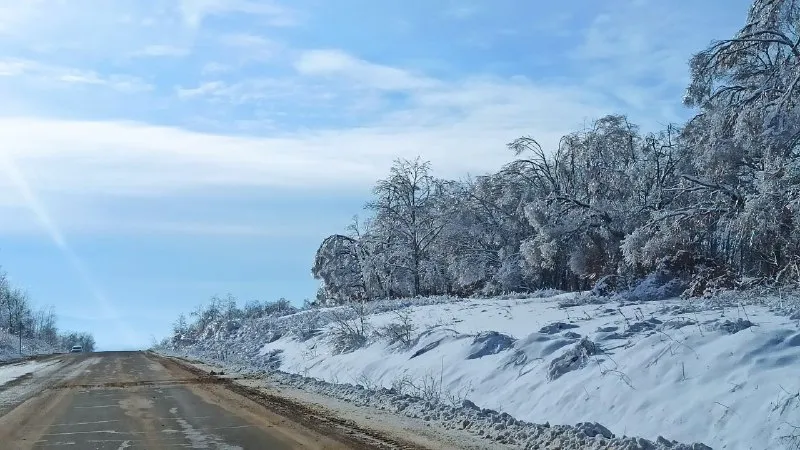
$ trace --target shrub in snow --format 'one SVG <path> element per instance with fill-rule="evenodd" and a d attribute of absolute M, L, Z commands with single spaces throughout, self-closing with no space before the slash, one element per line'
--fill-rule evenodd
<path fill-rule="evenodd" d="M 513 347 L 515 339 L 509 336 L 493 331 L 481 333 L 475 337 L 470 353 L 466 359 L 477 359 L 486 356 L 496 354 L 509 349 Z"/>
<path fill-rule="evenodd" d="M 439 344 L 443 341 L 441 340 L 437 340 L 427 344 L 418 350 L 413 354 L 411 356 L 409 359 L 412 359 L 417 357 L 439 346 Z"/>
<path fill-rule="evenodd" d="M 698 272 L 693 275 L 688 287 L 682 296 L 687 297 L 703 297 L 707 298 L 719 292 L 735 288 L 738 284 L 738 277 L 726 267 L 718 266 L 704 266 Z"/>
<path fill-rule="evenodd" d="M 590 292 L 590 295 L 595 296 L 604 297 L 609 296 L 617 292 L 622 286 L 622 277 L 615 275 L 605 275 L 597 281 Z"/>
<path fill-rule="evenodd" d="M 368 340 L 367 336 L 361 331 L 350 327 L 349 324 L 346 324 L 340 328 L 335 329 L 332 333 L 331 340 L 331 345 L 334 353 L 348 353 L 363 347 L 367 344 Z"/>
<path fill-rule="evenodd" d="M 331 332 L 330 341 L 332 348 L 335 353 L 348 353 L 365 346 L 368 342 L 369 334 L 371 330 L 371 326 L 367 318 L 369 312 L 364 303 L 354 303 L 345 308 L 331 310 L 334 320 L 333 327 Z"/>
<path fill-rule="evenodd" d="M 291 316 L 291 327 L 292 332 L 299 340 L 304 341 L 316 336 L 321 333 L 322 321 L 318 310 L 309 310 Z"/>
<path fill-rule="evenodd" d="M 260 357 L 260 363 L 265 369 L 270 371 L 279 369 L 281 362 L 281 355 L 284 351 L 281 349 L 275 349 L 265 354 Z"/>
<path fill-rule="evenodd" d="M 548 369 L 548 380 L 552 381 L 560 377 L 566 373 L 585 367 L 588 362 L 590 357 L 599 354 L 601 351 L 598 345 L 585 337 L 562 355 L 552 360 Z"/>
<path fill-rule="evenodd" d="M 721 330 L 726 332 L 730 334 L 734 334 L 754 326 L 754 324 L 749 320 L 745 320 L 740 318 L 735 321 L 725 320 L 724 322 L 716 324 L 715 329 Z"/>
<path fill-rule="evenodd" d="M 439 329 L 433 328 L 421 333 L 417 343 L 427 342 L 426 344 L 411 355 L 410 359 L 415 358 L 437 347 L 442 343 L 462 339 L 468 338 L 470 335 L 463 334 L 451 329 Z"/>
<path fill-rule="evenodd" d="M 416 328 L 412 321 L 410 312 L 407 310 L 402 310 L 394 311 L 395 321 L 385 325 L 378 330 L 378 335 L 386 339 L 389 345 L 393 345 L 398 343 L 404 347 L 411 347 L 413 339 L 413 334 Z"/>
<path fill-rule="evenodd" d="M 676 297 L 686 290 L 687 285 L 674 275 L 669 272 L 661 270 L 657 270 L 647 276 L 636 284 L 629 292 L 624 295 L 625 299 L 631 301 L 653 301 Z"/>
<path fill-rule="evenodd" d="M 630 324 L 626 329 L 622 336 L 625 337 L 630 337 L 640 333 L 651 331 L 656 329 L 657 325 L 660 325 L 662 322 L 657 319 L 652 318 L 647 320 L 642 321 L 638 321 Z"/>
<path fill-rule="evenodd" d="M 613 433 L 605 427 L 598 423 L 594 422 L 582 422 L 575 425 L 575 428 L 584 434 L 589 437 L 601 436 L 605 438 L 610 439 L 614 437 Z"/>
<path fill-rule="evenodd" d="M 555 334 L 560 332 L 564 330 L 578 328 L 577 325 L 560 322 L 555 322 L 550 324 L 546 325 L 539 330 L 539 333 L 546 334 Z"/>
<path fill-rule="evenodd" d="M 722 290 L 738 287 L 738 276 L 727 267 L 710 258 L 700 256 L 686 250 L 678 252 L 670 257 L 662 258 L 653 275 L 665 279 L 682 279 L 686 284 L 682 296 L 687 297 L 708 297 Z"/>

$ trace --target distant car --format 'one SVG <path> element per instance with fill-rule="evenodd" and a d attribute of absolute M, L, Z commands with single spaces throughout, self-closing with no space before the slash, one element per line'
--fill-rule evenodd
<path fill-rule="evenodd" d="M 70 353 L 82 353 L 83 351 L 83 350 L 82 346 L 78 345 L 76 345 L 71 348 Z"/>

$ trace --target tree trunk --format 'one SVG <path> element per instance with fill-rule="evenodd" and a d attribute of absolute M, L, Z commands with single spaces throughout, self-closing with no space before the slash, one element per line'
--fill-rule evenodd
<path fill-rule="evenodd" d="M 414 289 L 413 296 L 415 297 L 419 295 L 420 291 L 420 285 L 419 260 L 420 256 L 419 255 L 419 248 L 416 242 L 414 246 L 413 257 L 413 262 L 414 268 L 413 272 L 414 282 Z"/>

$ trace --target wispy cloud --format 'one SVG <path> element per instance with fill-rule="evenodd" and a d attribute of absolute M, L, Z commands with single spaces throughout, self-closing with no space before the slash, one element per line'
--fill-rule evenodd
<path fill-rule="evenodd" d="M 201 75 L 213 75 L 230 72 L 236 68 L 228 64 L 224 64 L 219 62 L 209 62 L 204 64 L 201 70 Z"/>
<path fill-rule="evenodd" d="M 465 19 L 473 17 L 477 15 L 480 11 L 480 7 L 476 4 L 471 4 L 463 2 L 456 2 L 445 10 L 446 16 L 458 19 Z"/>
<path fill-rule="evenodd" d="M 205 96 L 216 96 L 226 89 L 226 84 L 222 81 L 208 81 L 210 82 L 205 82 L 194 88 L 186 88 L 180 87 L 176 89 L 177 95 L 181 98 L 186 99 Z"/>
<path fill-rule="evenodd" d="M 733 20 L 709 24 L 708 17 L 724 15 L 745 17 L 742 12 L 735 10 L 746 2 L 739 0 L 731 1 L 730 10 L 722 11 L 716 4 L 693 3 L 689 14 L 687 9 L 677 8 L 673 4 L 646 0 L 611 0 L 602 6 L 601 12 L 591 19 L 589 26 L 582 30 L 583 39 L 573 50 L 571 57 L 585 67 L 587 85 L 616 97 L 620 105 L 627 108 L 645 108 L 646 103 L 665 120 L 677 121 L 686 114 L 677 100 L 688 81 L 688 61 L 692 54 L 706 45 L 712 36 L 726 36 L 731 33 Z M 698 40 L 698 30 L 710 37 Z"/>
<path fill-rule="evenodd" d="M 286 48 L 282 43 L 256 34 L 242 33 L 231 33 L 222 35 L 218 39 L 227 60 L 241 67 L 249 63 L 260 63 L 273 60 L 277 57 L 282 55 Z"/>
<path fill-rule="evenodd" d="M 319 105 L 326 100 L 337 97 L 340 93 L 330 90 L 330 86 L 307 83 L 291 78 L 253 78 L 230 82 L 219 80 L 205 81 L 194 87 L 178 87 L 175 92 L 180 99 L 206 101 L 213 103 L 216 109 L 226 104 L 236 106 L 246 105 L 255 107 L 266 104 L 273 106 L 291 104 L 293 110 L 298 110 L 306 106 L 313 104 Z M 301 111 L 296 111 L 297 117 L 302 117 Z"/>
<path fill-rule="evenodd" d="M 319 49 L 303 51 L 295 61 L 294 66 L 300 75 L 339 77 L 349 82 L 354 82 L 367 87 L 384 90 L 410 90 L 436 86 L 437 82 L 427 77 L 414 74 L 407 70 L 368 62 L 339 49 Z"/>
<path fill-rule="evenodd" d="M 292 10 L 269 0 L 180 0 L 180 9 L 187 24 L 194 27 L 199 26 L 206 17 L 216 15 L 240 14 L 253 15 L 263 18 L 266 24 L 279 27 L 294 26 L 299 22 L 298 14 Z"/>
<path fill-rule="evenodd" d="M 158 3 L 129 0 L 106 2 L 101 0 L 39 1 L 35 0 L 22 2 L 2 0 L 0 6 L 0 52 L 10 49 L 32 51 L 38 56 L 52 56 L 75 60 L 82 57 L 93 57 L 116 58 L 136 52 L 150 46 L 178 46 L 190 38 L 189 28 L 178 19 L 182 17 L 173 0 Z"/>
<path fill-rule="evenodd" d="M 283 46 L 274 41 L 258 35 L 243 33 L 234 33 L 232 34 L 227 34 L 220 37 L 220 42 L 227 46 L 248 49 L 264 49 L 269 48 L 277 50 Z"/>
<path fill-rule="evenodd" d="M 75 236 L 98 235 L 151 236 L 210 237 L 258 237 L 262 238 L 297 237 L 315 237 L 328 231 L 323 225 L 309 225 L 287 224 L 281 225 L 248 223 L 240 219 L 232 219 L 228 222 L 222 223 L 204 218 L 186 218 L 178 220 L 165 220 L 154 217 L 136 217 L 102 214 L 90 209 L 79 208 L 80 214 L 69 214 L 64 211 L 60 211 L 63 217 L 58 225 L 57 232 L 60 237 L 63 229 Z M 27 235 L 39 228 L 43 228 L 42 222 L 38 215 L 34 215 L 33 222 L 29 216 L 30 207 L 27 203 L 24 209 L 19 209 L 19 214 L 0 223 L 0 232 L 4 235 Z M 49 231 L 45 231 L 52 239 L 54 235 Z M 74 204 L 68 208 L 75 208 Z M 62 247 L 60 242 L 57 246 Z"/>
<path fill-rule="evenodd" d="M 149 45 L 139 50 L 132 53 L 132 57 L 174 57 L 187 55 L 191 52 L 189 48 L 170 45 L 159 45 Z"/>
<path fill-rule="evenodd" d="M 0 77 L 24 77 L 52 84 L 92 85 L 105 87 L 123 92 L 141 92 L 151 90 L 153 86 L 138 78 L 129 75 L 113 74 L 102 75 L 94 71 L 46 64 L 31 60 L 19 59 L 0 60 Z"/>
<path fill-rule="evenodd" d="M 396 156 L 413 157 L 419 154 L 432 161 L 439 174 L 456 177 L 468 172 L 481 173 L 496 168 L 509 158 L 502 145 L 521 134 L 532 133 L 550 145 L 583 120 L 603 113 L 602 98 L 590 93 L 532 83 L 528 80 L 509 81 L 486 79 L 450 84 L 434 90 L 426 87 L 437 83 L 402 83 L 402 87 L 427 86 L 413 92 L 407 107 L 376 116 L 371 124 L 349 129 L 327 128 L 282 133 L 277 137 L 243 136 L 231 137 L 130 122 L 94 122 L 45 120 L 33 118 L 0 119 L 0 140 L 11 144 L 3 151 L 10 152 L 25 166 L 35 170 L 37 183 L 44 189 L 141 194 L 207 186 L 293 186 L 297 188 L 364 186 L 381 176 Z M 183 90 L 183 96 L 216 95 L 230 87 L 219 83 L 210 83 L 193 90 Z"/>
<path fill-rule="evenodd" d="M 131 223 L 122 228 L 134 234 L 145 234 L 149 233 L 160 234 L 215 236 L 266 237 L 283 237 L 307 233 L 308 232 L 295 226 L 273 227 L 244 224 L 228 223 L 190 222 L 186 221 L 180 222 L 168 222 L 153 221 L 149 222 Z M 119 223 L 113 223 L 108 227 L 119 227 Z"/>
<path fill-rule="evenodd" d="M 0 60 L 0 76 L 11 77 L 19 76 L 24 74 L 32 68 L 33 64 L 32 62 L 15 59 L 9 60 Z"/>

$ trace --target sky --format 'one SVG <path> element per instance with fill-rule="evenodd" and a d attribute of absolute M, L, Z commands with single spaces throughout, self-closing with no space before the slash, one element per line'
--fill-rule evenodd
<path fill-rule="evenodd" d="M 458 178 L 494 171 L 513 158 L 504 145 L 522 134 L 534 137 L 549 149 L 564 135 L 607 113 L 624 113 L 648 132 L 692 116 L 680 103 L 688 78 L 687 59 L 714 39 L 730 37 L 744 22 L 749 2 L 742 0 L 608 0 L 516 1 L 392 0 L 0 0 L 0 264 L 15 285 L 25 288 L 36 306 L 55 306 L 62 329 L 91 331 L 102 349 L 142 348 L 167 335 L 174 320 L 216 294 L 231 293 L 242 301 L 313 298 L 318 285 L 309 273 L 315 250 L 325 236 L 343 231 L 369 198 L 372 183 L 387 175 L 393 159 L 420 157 L 431 162 L 436 176 Z"/>

